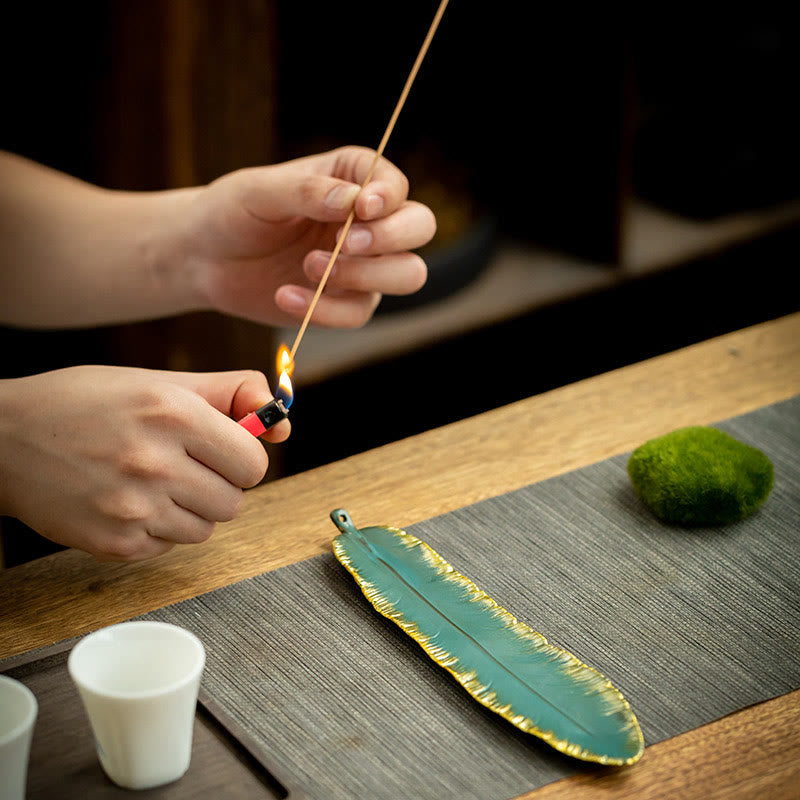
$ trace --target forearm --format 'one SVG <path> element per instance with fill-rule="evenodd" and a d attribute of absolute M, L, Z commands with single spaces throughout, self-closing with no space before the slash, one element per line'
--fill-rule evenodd
<path fill-rule="evenodd" d="M 101 189 L 13 155 L 0 152 L 0 323 L 23 327 L 83 327 L 165 316 L 201 307 L 188 265 L 183 264 L 179 235 L 182 210 L 191 200 L 194 189 L 147 193 L 118 192 Z"/>

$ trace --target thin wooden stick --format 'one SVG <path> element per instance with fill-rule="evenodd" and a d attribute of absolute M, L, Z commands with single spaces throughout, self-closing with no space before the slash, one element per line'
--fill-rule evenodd
<path fill-rule="evenodd" d="M 367 175 L 362 184 L 363 189 L 372 178 L 414 81 L 448 3 L 450 0 L 442 0 L 415 61 L 378 147 Z M 290 351 L 290 355 L 293 360 L 312 315 L 326 284 L 335 262 L 340 252 L 348 232 L 355 218 L 355 203 L 354 203 L 333 251 Z"/>

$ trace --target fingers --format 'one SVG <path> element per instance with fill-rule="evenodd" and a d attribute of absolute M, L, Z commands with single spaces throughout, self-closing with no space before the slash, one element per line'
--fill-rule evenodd
<path fill-rule="evenodd" d="M 240 488 L 248 488 L 256 485 L 265 475 L 268 464 L 268 457 L 263 447 L 255 437 L 232 420 L 219 417 L 212 424 L 200 427 L 194 426 L 184 434 L 184 446 L 188 455 L 225 479 L 228 483 Z"/>
<path fill-rule="evenodd" d="M 202 397 L 212 406 L 234 420 L 239 420 L 255 409 L 259 408 L 273 399 L 267 380 L 262 372 L 253 369 L 212 373 L 166 373 L 170 380 L 178 380 L 185 386 Z M 267 440 L 276 443 L 286 440 L 292 431 L 289 419 L 280 422 L 262 437 Z M 237 445 L 228 442 L 227 437 L 215 428 L 221 440 L 213 442 L 213 447 L 221 448 L 227 441 L 229 451 Z M 262 469 L 259 449 L 249 446 L 249 450 L 257 460 L 255 467 L 256 473 Z M 204 460 L 202 453 L 208 452 L 208 457 L 213 457 L 214 450 L 209 450 L 202 446 L 205 441 L 201 438 L 198 450 L 200 460 Z M 254 485 L 263 477 L 263 473 L 251 483 L 239 483 L 242 487 Z M 239 443 L 243 441 L 242 436 L 237 436 Z M 251 443 L 255 441 L 249 433 Z"/>
<path fill-rule="evenodd" d="M 335 290 L 335 294 L 331 292 L 325 292 L 320 296 L 311 318 L 313 324 L 325 327 L 338 328 L 357 328 L 366 325 L 380 302 L 381 296 L 380 292 L 353 292 Z M 281 310 L 301 320 L 310 305 L 315 292 L 305 287 L 291 285 L 280 287 L 275 294 L 275 303 Z"/>
<path fill-rule="evenodd" d="M 180 384 L 200 396 L 210 405 L 227 416 L 238 418 L 272 399 L 268 382 L 263 372 L 255 370 L 237 370 L 231 371 L 202 373 L 159 371 L 151 373 L 170 383 Z"/>
<path fill-rule="evenodd" d="M 215 523 L 232 519 L 240 508 L 244 489 L 259 483 L 269 463 L 263 444 L 229 416 L 232 409 L 243 415 L 271 398 L 265 375 L 255 371 L 203 374 L 114 367 L 76 367 L 24 379 L 19 414 L 25 436 L 18 436 L 12 460 L 25 467 L 8 473 L 24 490 L 11 498 L 10 511 L 50 540 L 91 553 L 101 560 L 127 561 L 148 559 L 165 552 L 177 543 L 200 542 L 210 537 Z M 55 407 L 26 417 L 24 411 L 37 405 L 26 398 L 52 395 Z"/>
<path fill-rule="evenodd" d="M 166 544 L 199 543 L 209 538 L 216 523 L 234 519 L 242 502 L 242 489 L 256 485 L 266 473 L 268 458 L 262 444 L 226 414 L 232 408 L 245 413 L 271 398 L 265 376 L 255 370 L 217 373 L 168 373 L 171 385 L 170 399 L 160 417 L 164 434 L 171 430 L 174 444 L 165 448 L 160 437 L 147 448 L 140 442 L 140 450 L 130 452 L 124 459 L 123 473 L 131 483 L 135 503 L 128 522 L 138 529 L 112 546 L 112 551 L 100 556 L 125 561 L 151 557 Z"/>
<path fill-rule="evenodd" d="M 137 513 L 128 515 L 128 518 L 115 518 L 111 514 L 102 534 L 84 548 L 102 561 L 137 561 L 154 557 L 167 551 L 177 544 L 194 544 L 206 541 L 212 535 L 216 523 L 232 520 L 240 508 L 243 496 L 242 490 L 202 465 L 190 459 L 186 459 L 171 466 L 171 477 L 163 492 L 152 495 L 137 494 Z"/>
<path fill-rule="evenodd" d="M 146 531 L 149 537 L 172 544 L 197 544 L 207 541 L 214 532 L 215 522 L 207 519 L 191 511 L 181 507 L 173 503 L 171 509 L 152 521 Z"/>
<path fill-rule="evenodd" d="M 354 222 L 349 229 L 341 251 L 346 254 L 369 255 L 397 252 L 419 248 L 431 240 L 436 231 L 436 222 L 433 213 L 428 207 L 410 200 L 391 215 L 366 223 L 358 221 Z"/>
<path fill-rule="evenodd" d="M 427 271 L 424 261 L 417 255 L 407 251 L 425 244 L 432 238 L 436 229 L 435 217 L 428 207 L 408 200 L 392 215 L 352 225 L 312 317 L 313 324 L 331 327 L 360 327 L 368 321 L 378 304 L 382 294 L 409 294 L 419 290 L 425 283 Z M 304 316 L 316 292 L 311 288 L 293 285 L 279 287 L 274 297 L 276 307 L 298 319 Z M 318 284 L 327 269 L 331 255 L 329 251 L 315 250 L 307 254 L 302 267 L 313 285 Z"/>
<path fill-rule="evenodd" d="M 340 255 L 328 279 L 327 288 L 363 292 L 396 295 L 405 295 L 418 291 L 425 283 L 427 276 L 427 268 L 422 258 L 412 253 L 366 258 Z M 310 280 L 316 284 L 321 279 L 328 262 L 330 253 L 315 250 L 305 260 L 304 269 Z"/>
<path fill-rule="evenodd" d="M 381 214 L 370 214 L 366 207 L 373 196 L 377 196 L 383 200 L 385 207 L 382 213 L 390 213 L 397 208 L 407 199 L 409 188 L 408 180 L 403 172 L 388 159 L 381 157 L 376 164 L 368 185 L 366 185 L 358 201 L 356 210 L 359 217 L 363 219 L 372 219 Z M 333 151 L 325 155 L 334 159 L 332 173 L 346 180 L 356 183 L 360 186 L 364 184 L 375 162 L 375 151 L 368 148 L 353 146 L 346 146 Z"/>
<path fill-rule="evenodd" d="M 415 292 L 423 286 L 427 277 L 427 269 L 423 260 L 414 253 L 377 257 L 361 257 L 339 256 L 323 292 L 320 296 L 311 318 L 313 324 L 326 327 L 347 328 L 361 327 L 368 322 L 378 305 L 383 294 L 405 295 Z M 304 318 L 316 292 L 313 288 L 287 284 L 276 291 L 274 301 L 278 308 L 298 319 Z M 311 280 L 317 284 L 321 278 L 329 260 L 329 254 L 316 250 L 307 257 L 304 267 Z"/>
<path fill-rule="evenodd" d="M 361 190 L 356 199 L 355 205 L 356 217 L 360 220 L 368 221 L 378 219 L 393 213 L 406 202 L 408 193 L 408 180 L 398 169 L 396 178 L 392 181 L 374 179 Z"/>
<path fill-rule="evenodd" d="M 368 224 L 356 223 L 351 227 L 335 264 L 328 278 L 327 288 L 374 294 L 409 294 L 419 290 L 425 283 L 427 271 L 424 261 L 417 255 L 407 251 L 426 243 L 435 234 L 436 224 L 432 212 L 425 206 L 409 201 L 392 216 L 379 219 Z M 329 264 L 331 252 L 316 250 L 308 254 L 304 261 L 304 271 L 313 284 L 317 284 L 322 278 Z M 295 292 L 291 296 L 295 313 L 310 299 L 307 292 Z M 371 305 L 371 300 L 364 305 Z"/>
<path fill-rule="evenodd" d="M 170 507 L 174 506 L 191 513 L 201 520 L 211 523 L 229 521 L 235 518 L 242 503 L 243 493 L 241 488 L 224 477 L 208 469 L 205 465 L 187 460 L 179 480 L 173 482 L 164 498 L 171 500 Z M 190 536 L 195 532 L 193 525 L 186 534 Z"/>
<path fill-rule="evenodd" d="M 101 562 L 132 562 L 148 560 L 162 555 L 173 549 L 176 543 L 149 535 L 145 532 L 141 532 L 137 535 L 130 535 L 115 541 L 110 541 L 106 539 L 103 547 L 99 548 L 87 544 L 83 548 Z"/>
<path fill-rule="evenodd" d="M 236 389 L 231 405 L 231 410 L 230 414 L 234 420 L 240 420 L 250 412 L 259 408 L 274 398 L 269 390 L 265 376 L 261 372 L 253 371 L 244 371 L 244 378 Z M 273 443 L 283 442 L 288 438 L 291 432 L 291 425 L 288 419 L 284 419 L 263 434 L 261 438 Z"/>
<path fill-rule="evenodd" d="M 325 154 L 298 159 L 267 167 L 258 167 L 241 170 L 226 178 L 239 194 L 244 207 L 255 218 L 270 222 L 281 222 L 300 215 L 321 222 L 344 221 L 354 207 L 359 219 L 373 220 L 393 213 L 407 200 L 409 182 L 403 172 L 384 158 L 379 159 L 369 184 L 361 189 L 375 157 L 374 151 L 357 147 L 345 147 Z"/>
<path fill-rule="evenodd" d="M 376 151 L 367 148 L 352 146 L 346 146 L 318 156 L 314 156 L 294 162 L 288 162 L 290 166 L 304 163 L 317 172 L 304 183 L 303 190 L 307 199 L 324 197 L 324 205 L 327 210 L 336 209 L 341 215 L 337 217 L 323 216 L 311 218 L 324 220 L 339 219 L 343 221 L 355 205 L 356 216 L 362 220 L 373 220 L 392 214 L 407 201 L 409 188 L 408 179 L 400 169 L 383 157 L 376 160 Z M 339 178 L 338 188 L 330 182 Z M 369 183 L 364 184 L 369 176 Z"/>
<path fill-rule="evenodd" d="M 238 512 L 243 498 L 242 489 L 223 476 L 185 454 L 162 459 L 162 464 L 155 470 L 142 471 L 143 482 L 134 482 L 128 492 L 116 495 L 119 501 L 111 508 L 105 508 L 109 519 L 102 536 L 98 536 L 91 546 L 85 548 L 102 560 L 121 561 L 134 561 L 148 559 L 167 551 L 177 544 L 194 544 L 206 541 L 212 534 L 216 523 L 232 520 Z"/>
<path fill-rule="evenodd" d="M 276 166 L 252 168 L 233 173 L 229 178 L 244 208 L 252 217 L 265 222 L 284 222 L 299 216 L 323 222 L 342 221 L 347 217 L 361 189 L 358 185 L 331 176 L 314 174 L 297 168 L 296 162 L 288 162 Z"/>

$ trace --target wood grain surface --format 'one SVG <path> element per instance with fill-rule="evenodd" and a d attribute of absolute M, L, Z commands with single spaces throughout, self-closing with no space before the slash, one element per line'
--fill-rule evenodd
<path fill-rule="evenodd" d="M 788 695 L 745 709 L 716 722 L 648 747 L 641 761 L 632 769 L 600 769 L 568 778 L 523 795 L 524 800 L 597 800 L 601 798 L 634 798 L 638 800 L 675 800 L 679 798 L 702 798 L 706 800 L 752 800 L 757 797 L 772 800 L 798 800 L 800 792 L 800 689 Z"/>
<path fill-rule="evenodd" d="M 208 543 L 180 548 L 156 560 L 133 565 L 98 563 L 85 554 L 68 550 L 0 573 L 0 659 L 137 615 L 329 550 L 333 533 L 328 514 L 342 505 L 364 524 L 391 524 L 403 528 L 430 517 L 629 451 L 647 439 L 688 424 L 709 424 L 800 394 L 800 314 L 794 314 L 563 387 L 468 419 L 250 490 L 239 518 L 219 527 Z M 651 747 L 636 767 L 623 773 L 596 772 L 562 781 L 526 795 L 530 798 L 591 797 L 637 798 L 676 797 L 799 797 L 800 692 L 795 692 Z"/>

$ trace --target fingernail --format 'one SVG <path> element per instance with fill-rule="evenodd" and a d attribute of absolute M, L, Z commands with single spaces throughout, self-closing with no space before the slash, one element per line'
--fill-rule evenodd
<path fill-rule="evenodd" d="M 377 217 L 382 213 L 384 206 L 384 200 L 379 194 L 372 194 L 367 199 L 365 203 L 365 213 L 367 218 L 371 219 Z"/>
<path fill-rule="evenodd" d="M 350 184 L 338 184 L 326 195 L 325 204 L 328 208 L 335 210 L 349 210 L 353 205 L 360 190 L 360 187 Z"/>
<path fill-rule="evenodd" d="M 316 280 L 320 280 L 324 274 L 330 260 L 331 254 L 323 251 L 316 251 L 309 256 L 307 272 L 310 278 Z M 334 265 L 331 270 L 329 277 L 332 277 L 336 271 L 336 265 Z"/>
<path fill-rule="evenodd" d="M 307 307 L 308 303 L 305 295 L 302 291 L 287 286 L 281 293 L 281 304 L 284 310 L 293 312 L 300 311 L 304 311 Z"/>
<path fill-rule="evenodd" d="M 346 241 L 348 252 L 353 253 L 361 252 L 367 249 L 371 244 L 373 239 L 371 231 L 364 226 L 354 225 L 348 233 Z"/>

